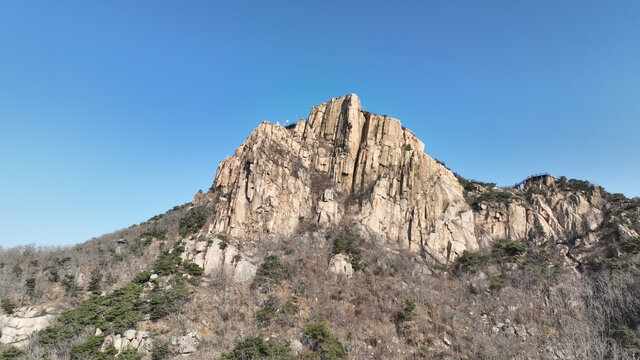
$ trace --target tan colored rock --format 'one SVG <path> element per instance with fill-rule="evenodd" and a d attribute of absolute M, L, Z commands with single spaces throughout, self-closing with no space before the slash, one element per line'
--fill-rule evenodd
<path fill-rule="evenodd" d="M 245 260 L 241 260 L 237 262 L 237 263 L 234 269 L 234 282 L 245 282 L 254 278 L 257 271 L 257 266 Z"/>
<path fill-rule="evenodd" d="M 16 310 L 13 315 L 0 315 L 0 329 L 2 336 L 0 336 L 0 344 L 7 344 L 21 347 L 26 345 L 28 337 L 33 333 L 45 328 L 54 322 L 56 317 L 50 308 L 24 307 Z"/>
<path fill-rule="evenodd" d="M 113 340 L 112 342 L 115 348 L 119 351 L 122 349 L 123 349 L 123 339 L 121 335 L 120 334 L 116 334 L 118 335 L 113 336 Z M 125 338 L 124 340 L 126 340 Z"/>
<path fill-rule="evenodd" d="M 571 239 L 580 234 L 589 245 L 599 237 L 588 234 L 597 231 L 602 223 L 605 204 L 598 189 L 587 191 L 558 191 L 556 178 L 545 175 L 532 177 L 523 182 L 524 189 L 492 190 L 512 192 L 513 199 L 504 203 L 481 204 L 475 211 L 466 203 L 462 186 L 452 172 L 424 152 L 424 145 L 396 119 L 363 111 L 358 96 L 351 94 L 313 107 L 308 118 L 288 127 L 262 122 L 235 153 L 220 163 L 211 191 L 194 195 L 193 205 L 216 202 L 214 215 L 209 220 L 207 235 L 226 234 L 241 246 L 248 239 L 291 235 L 309 220 L 327 228 L 345 221 L 355 223 L 358 230 L 372 234 L 392 250 L 405 249 L 440 263 L 452 261 L 465 250 L 475 251 L 481 248 L 490 248 L 497 239 L 548 241 Z M 228 262 L 230 258 L 244 257 L 233 246 L 224 251 L 212 250 L 213 245 L 206 251 L 194 250 L 193 260 L 205 264 L 205 271 L 227 265 L 231 270 L 238 261 Z M 627 237 L 636 233 L 625 228 L 620 230 Z"/>
<path fill-rule="evenodd" d="M 343 254 L 336 254 L 331 258 L 328 269 L 332 273 L 340 275 L 344 275 L 348 278 L 353 277 L 353 269 L 351 263 L 347 260 L 349 260 L 347 256 Z"/>
<path fill-rule="evenodd" d="M 101 347 L 102 352 L 112 345 L 113 345 L 118 354 L 124 349 L 129 348 L 137 349 L 140 353 L 148 355 L 152 351 L 153 345 L 148 332 L 140 330 L 131 329 L 126 331 L 122 334 L 114 334 L 106 336 Z"/>
<path fill-rule="evenodd" d="M 540 242 L 552 240 L 556 242 L 568 242 L 573 244 L 574 251 L 582 251 L 597 243 L 603 236 L 607 235 L 607 229 L 601 227 L 604 220 L 604 212 L 608 206 L 601 196 L 599 188 L 595 187 L 588 191 L 570 191 L 559 189 L 556 185 L 557 180 L 550 176 L 544 175 L 525 182 L 525 191 L 511 189 L 501 190 L 511 192 L 517 198 L 506 204 L 499 203 L 487 204 L 481 204 L 475 214 L 476 235 L 481 246 L 489 247 L 496 239 L 524 240 L 535 239 Z M 623 228 L 618 227 L 617 234 L 623 238 L 627 236 L 638 236 L 635 231 L 625 232 Z M 527 195 L 527 190 L 544 190 Z M 529 200 L 524 200 L 525 196 L 530 196 Z M 574 253 L 576 259 L 581 256 Z"/>
<path fill-rule="evenodd" d="M 387 238 L 390 248 L 403 248 L 418 252 L 424 250 L 440 262 L 452 259 L 464 249 L 477 249 L 472 212 L 463 197 L 462 189 L 454 175 L 446 168 L 424 153 L 424 145 L 396 119 L 362 111 L 358 97 L 353 94 L 326 102 L 312 108 L 308 119 L 287 128 L 265 122 L 260 125 L 234 154 L 219 165 L 213 187 L 228 196 L 228 201 L 218 201 L 215 215 L 211 218 L 210 234 L 223 233 L 240 240 L 255 234 L 291 234 L 297 230 L 301 218 L 312 219 L 323 225 L 337 224 L 344 218 L 354 219 L 370 231 Z M 213 195 L 197 194 L 194 198 L 194 205 L 212 200 Z M 434 228 L 441 232 L 434 235 Z"/>
<path fill-rule="evenodd" d="M 290 342 L 291 352 L 296 356 L 298 356 L 302 354 L 304 350 L 304 346 L 299 340 L 295 339 Z"/>
<path fill-rule="evenodd" d="M 222 240 L 215 237 L 209 241 L 183 240 L 185 251 L 180 255 L 184 260 L 191 261 L 197 264 L 203 268 L 203 275 L 208 276 L 214 274 L 218 271 L 224 271 L 232 275 L 235 282 L 245 282 L 253 278 L 257 270 L 257 266 L 251 262 L 232 245 L 228 244 L 224 249 L 220 248 Z M 204 248 L 201 244 L 208 244 Z"/>
<path fill-rule="evenodd" d="M 134 329 L 130 329 L 132 330 L 126 330 L 123 334 L 124 337 L 128 340 L 133 340 L 136 334 L 136 330 Z"/>
<path fill-rule="evenodd" d="M 175 336 L 171 337 L 170 342 L 176 352 L 183 355 L 194 353 L 197 349 L 198 343 L 199 345 L 200 340 L 198 336 L 195 332 L 190 332 L 183 336 Z"/>

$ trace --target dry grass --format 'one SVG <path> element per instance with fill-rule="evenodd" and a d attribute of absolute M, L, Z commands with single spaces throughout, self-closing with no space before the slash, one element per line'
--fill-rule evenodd
<path fill-rule="evenodd" d="M 296 234 L 292 236 L 244 243 L 244 249 L 263 257 L 274 255 L 289 266 L 288 276 L 283 280 L 257 289 L 249 284 L 235 284 L 227 273 L 219 272 L 205 279 L 182 309 L 156 322 L 142 321 L 138 327 L 152 332 L 156 343 L 167 341 L 170 337 L 196 331 L 201 338 L 198 352 L 189 357 L 196 360 L 216 358 L 246 337 L 259 336 L 283 344 L 298 340 L 307 345 L 304 335 L 305 323 L 320 316 L 324 318 L 330 330 L 348 349 L 349 359 L 545 359 L 556 357 L 570 359 L 632 359 L 634 355 L 620 348 L 606 336 L 608 327 L 622 319 L 640 319 L 640 301 L 636 299 L 637 282 L 633 276 L 612 277 L 606 273 L 591 275 L 566 272 L 558 283 L 534 276 L 518 266 L 494 264 L 475 274 L 456 273 L 452 270 L 433 273 L 433 268 L 413 253 L 388 251 L 382 239 L 364 236 L 366 240 L 361 246 L 365 268 L 349 279 L 329 273 L 327 269 L 332 253 L 332 242 L 343 227 Z M 22 300 L 21 304 L 72 304 L 78 300 L 65 296 L 61 286 L 48 280 L 48 274 L 42 271 L 45 266 L 58 264 L 61 258 L 70 257 L 60 268 L 60 276 L 83 273 L 86 280 L 95 266 L 113 277 L 111 283 L 103 282 L 103 289 L 112 289 L 128 281 L 139 271 L 149 269 L 163 247 L 160 241 L 153 241 L 140 256 L 128 250 L 127 245 L 121 247 L 122 261 L 113 262 L 113 239 L 122 235 L 110 235 L 72 248 L 44 249 L 25 247 L 1 251 L 0 287 L 4 295 L 16 300 L 24 298 L 24 278 L 37 276 L 40 298 Z M 260 327 L 255 315 L 269 296 L 274 296 L 279 304 L 290 302 L 299 308 L 298 313 L 272 320 L 268 326 Z M 509 280 L 502 290 L 491 289 L 484 274 L 508 271 Z M 403 310 L 405 299 L 417 304 L 411 321 L 399 321 L 398 313 Z M 18 263 L 24 268 L 17 282 L 11 269 Z M 179 216 L 176 212 L 169 238 L 174 240 Z M 44 352 L 34 343 L 28 350 L 36 358 Z M 167 240 L 164 249 L 173 242 Z M 143 232 L 146 225 L 135 231 Z"/>

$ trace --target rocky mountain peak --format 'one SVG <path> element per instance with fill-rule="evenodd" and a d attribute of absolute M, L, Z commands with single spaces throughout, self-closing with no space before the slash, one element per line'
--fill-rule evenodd
<path fill-rule="evenodd" d="M 439 261 L 445 261 L 467 249 L 478 248 L 474 233 L 473 213 L 464 198 L 462 188 L 451 171 L 424 153 L 424 144 L 395 118 L 373 114 L 362 110 L 359 98 L 354 93 L 324 102 L 312 108 L 308 118 L 288 127 L 263 122 L 237 150 L 234 155 L 220 164 L 211 190 L 204 194 L 197 194 L 193 201 L 196 205 L 218 200 L 215 213 L 210 220 L 209 232 L 241 239 L 250 235 L 271 234 L 287 235 L 296 231 L 305 223 L 311 222 L 320 226 L 330 226 L 345 221 L 355 222 L 360 229 L 385 238 L 389 247 L 427 253 Z"/>

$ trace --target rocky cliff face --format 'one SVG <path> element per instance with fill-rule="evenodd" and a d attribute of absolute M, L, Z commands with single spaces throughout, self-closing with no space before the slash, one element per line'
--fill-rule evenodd
<path fill-rule="evenodd" d="M 13 315 L 0 315 L 0 344 L 10 344 L 18 346 L 23 346 L 27 344 L 29 335 L 50 325 L 55 319 L 58 312 L 55 308 L 28 308 L 19 308 Z"/>
<path fill-rule="evenodd" d="M 507 189 L 487 189 L 480 186 L 476 192 L 474 217 L 476 228 L 476 237 L 482 246 L 489 247 L 495 239 L 532 240 L 538 243 L 550 242 L 565 252 L 568 259 L 582 266 L 581 253 L 597 245 L 607 245 L 612 240 L 624 240 L 639 236 L 634 224 L 619 220 L 626 217 L 619 205 L 604 198 L 609 195 L 602 188 L 583 182 L 571 183 L 563 179 L 557 179 L 547 175 L 531 177 L 523 183 L 524 189 L 511 188 Z M 483 195 L 501 193 L 502 200 L 478 201 Z M 468 198 L 474 195 L 467 194 Z"/>
<path fill-rule="evenodd" d="M 543 240 L 569 238 L 582 235 L 592 237 L 603 221 L 603 202 L 599 192 L 582 193 L 554 191 L 555 180 L 550 175 L 533 178 L 526 182 L 524 190 L 514 189 L 501 190 L 480 186 L 465 190 L 453 172 L 424 152 L 424 144 L 419 140 L 396 119 L 363 111 L 358 96 L 352 94 L 314 106 L 307 119 L 287 127 L 266 122 L 262 123 L 236 151 L 234 155 L 220 164 L 211 191 L 195 195 L 193 203 L 199 205 L 218 201 L 208 229 L 209 235 L 224 234 L 240 241 L 270 234 L 289 235 L 310 222 L 322 226 L 337 224 L 344 220 L 355 222 L 362 230 L 378 236 L 390 249 L 404 249 L 424 255 L 428 260 L 444 263 L 453 260 L 465 250 L 474 251 L 501 238 L 516 240 L 535 238 Z M 507 193 L 507 201 L 482 201 L 483 192 Z M 470 195 L 475 190 L 479 199 L 474 209 L 469 205 Z"/>
<path fill-rule="evenodd" d="M 453 173 L 424 152 L 424 144 L 394 118 L 372 114 L 361 109 L 360 101 L 354 93 L 345 97 L 331 100 L 314 107 L 308 118 L 288 127 L 264 122 L 257 128 L 232 157 L 221 162 L 211 192 L 195 195 L 194 204 L 203 204 L 216 198 L 221 199 L 211 220 L 210 232 L 240 239 L 265 233 L 286 235 L 295 232 L 306 220 L 324 226 L 347 219 L 361 225 L 364 229 L 387 240 L 388 247 L 426 253 L 438 261 L 445 261 L 467 249 L 477 249 L 473 212 L 463 197 L 463 190 Z"/>

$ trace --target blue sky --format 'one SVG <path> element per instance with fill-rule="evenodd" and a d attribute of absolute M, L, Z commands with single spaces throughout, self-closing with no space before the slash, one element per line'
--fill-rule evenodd
<path fill-rule="evenodd" d="M 0 1 L 0 245 L 6 247 L 30 243 L 48 245 L 76 243 L 137 223 L 191 200 L 194 193 L 211 185 L 218 162 L 233 152 L 262 120 L 281 122 L 307 116 L 311 105 L 355 91 L 368 111 L 397 117 L 426 144 L 426 152 L 467 178 L 510 185 L 538 171 L 584 179 L 631 197 L 640 195 L 640 20 L 640 2 L 636 1 L 289 1 L 127 1 Z"/>

